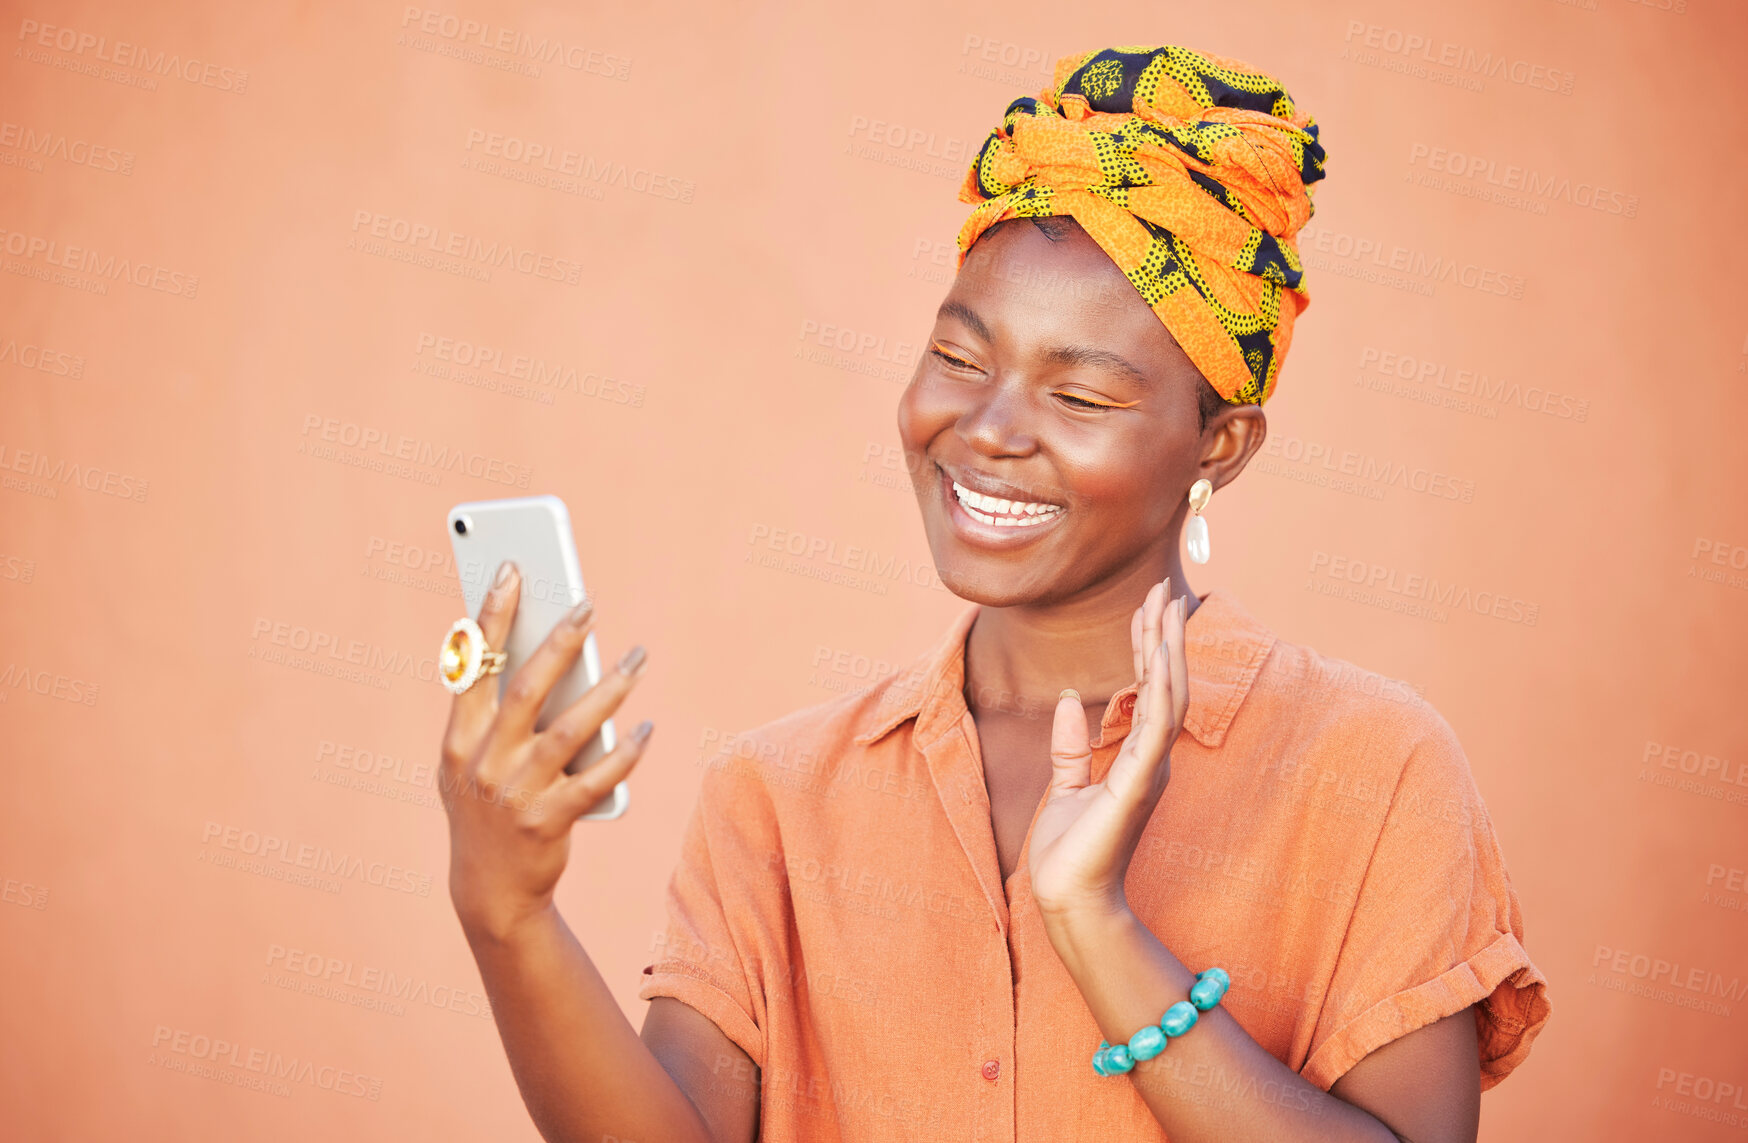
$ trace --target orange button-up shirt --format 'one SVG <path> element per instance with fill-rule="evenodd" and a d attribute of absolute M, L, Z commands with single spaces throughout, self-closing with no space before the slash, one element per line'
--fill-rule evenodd
<path fill-rule="evenodd" d="M 1056 1143 L 1073 1137 L 1163 1141 L 1167 1136 L 1127 1078 L 1096 1076 L 1089 1063 L 1102 1035 L 1045 933 L 1022 860 L 1003 883 L 975 727 L 964 697 L 964 649 L 975 606 L 912 669 L 731 740 L 710 760 L 669 893 L 669 924 L 658 960 L 646 970 L 639 997 L 673 996 L 710 1018 L 761 1067 L 761 1140 L 784 1142 L 923 1140 Z M 1125 883 L 1132 911 L 1192 970 L 1219 965 L 1232 975 L 1224 1007 L 1267 1050 L 1323 1090 L 1375 1048 L 1476 1003 L 1483 1087 L 1495 1085 L 1523 1059 L 1549 1012 L 1545 981 L 1523 950 L 1521 917 L 1489 819 L 1451 728 L 1408 687 L 1277 639 L 1225 593 L 1213 591 L 1187 622 L 1191 705 L 1172 757 L 1172 778 L 1139 843 Z M 1102 778 L 1128 729 L 1134 686 L 1109 701 L 1094 749 L 1092 777 Z M 1239 1077 L 1187 1077 L 1229 1092 Z"/>

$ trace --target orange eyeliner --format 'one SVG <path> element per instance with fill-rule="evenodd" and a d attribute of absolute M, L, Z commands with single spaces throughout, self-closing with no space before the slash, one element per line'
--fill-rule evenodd
<path fill-rule="evenodd" d="M 1058 390 L 1057 395 L 1067 396 L 1093 407 L 1109 409 L 1121 409 L 1134 407 L 1140 404 L 1140 400 L 1123 403 L 1098 401 L 1075 394 L 1062 393 Z M 931 342 L 930 348 L 933 353 L 953 364 L 967 368 L 977 368 L 974 364 L 943 348 L 937 343 Z"/>
<path fill-rule="evenodd" d="M 1078 401 L 1082 401 L 1088 404 L 1103 408 L 1129 408 L 1141 404 L 1140 400 L 1124 403 L 1103 402 L 1094 400 L 1075 394 L 1064 394 L 1058 394 L 1068 396 Z"/>

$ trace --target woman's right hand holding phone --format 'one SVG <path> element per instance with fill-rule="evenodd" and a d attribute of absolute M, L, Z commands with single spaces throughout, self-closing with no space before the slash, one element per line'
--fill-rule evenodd
<path fill-rule="evenodd" d="M 644 650 L 635 648 L 542 730 L 535 729 L 543 703 L 579 658 L 594 619 L 587 600 L 558 625 L 501 689 L 490 676 L 455 698 L 443 742 L 439 781 L 451 833 L 450 894 L 477 963 L 518 1088 L 546 1140 L 643 1139 L 682 1143 L 751 1143 L 757 1132 L 758 1086 L 729 1084 L 715 1077 L 718 1070 L 757 1075 L 751 1059 L 708 1018 L 669 996 L 652 1001 L 642 1034 L 633 1028 L 607 982 L 554 906 L 553 894 L 568 859 L 570 831 L 577 818 L 602 803 L 636 764 L 650 736 L 646 721 L 604 757 L 571 776 L 564 767 L 589 744 L 632 689 L 644 667 Z M 504 564 L 476 619 L 490 647 L 506 646 L 523 585 L 516 567 Z"/>
<path fill-rule="evenodd" d="M 643 647 L 634 647 L 599 682 L 538 732 L 534 725 L 550 691 L 576 663 L 594 621 L 591 600 L 583 600 L 504 685 L 501 702 L 496 678 L 488 677 L 454 699 L 442 747 L 439 784 L 451 834 L 450 893 L 468 938 L 508 939 L 522 923 L 545 912 L 568 859 L 571 827 L 578 818 L 612 796 L 614 787 L 636 766 L 653 726 L 645 720 L 601 760 L 573 775 L 564 768 L 599 732 L 641 676 L 645 661 Z M 518 604 L 521 582 L 514 564 L 503 564 L 476 620 L 492 648 L 506 644 Z"/>

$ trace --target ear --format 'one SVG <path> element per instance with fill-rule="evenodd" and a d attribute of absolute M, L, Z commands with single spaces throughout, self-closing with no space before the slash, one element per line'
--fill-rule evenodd
<path fill-rule="evenodd" d="M 1202 438 L 1201 458 L 1198 464 L 1197 477 L 1208 479 L 1216 491 L 1237 477 L 1263 445 L 1267 432 L 1266 415 L 1258 405 L 1229 405 L 1211 418 Z"/>

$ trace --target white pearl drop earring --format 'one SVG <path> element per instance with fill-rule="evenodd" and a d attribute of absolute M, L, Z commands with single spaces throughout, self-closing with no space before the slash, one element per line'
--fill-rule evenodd
<path fill-rule="evenodd" d="M 1208 563 L 1211 553 L 1208 523 L 1202 514 L 1212 496 L 1212 486 L 1210 481 L 1204 478 L 1196 480 L 1189 490 L 1188 499 L 1192 515 L 1186 525 L 1186 544 L 1190 560 L 1198 565 Z"/>

